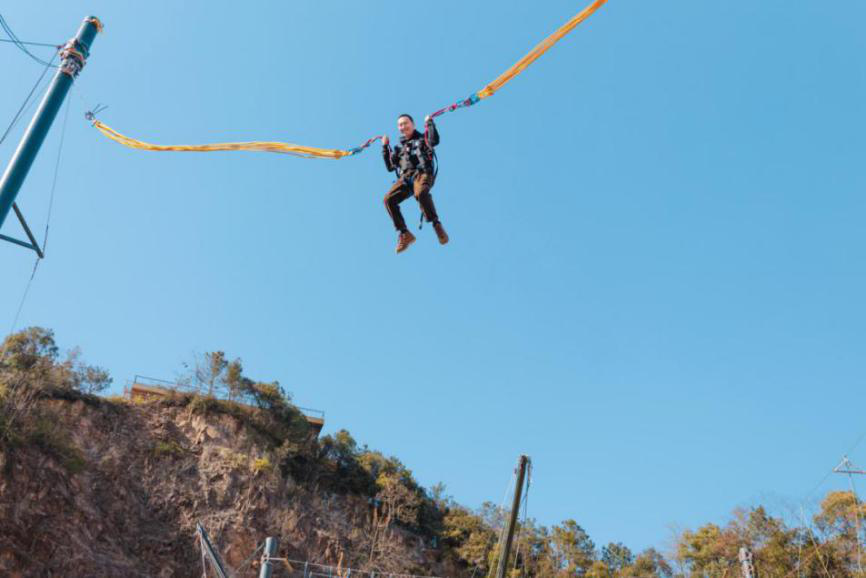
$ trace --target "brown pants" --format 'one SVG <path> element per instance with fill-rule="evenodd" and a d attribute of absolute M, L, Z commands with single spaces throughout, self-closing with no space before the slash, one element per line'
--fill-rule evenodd
<path fill-rule="evenodd" d="M 384 204 L 393 221 L 395 228 L 399 231 L 407 230 L 406 224 L 401 212 L 399 204 L 414 195 L 420 206 L 424 217 L 428 222 L 435 223 L 439 221 L 430 191 L 434 183 L 433 176 L 426 173 L 415 173 L 414 180 L 410 185 L 411 175 L 403 176 L 395 182 L 384 197 Z"/>

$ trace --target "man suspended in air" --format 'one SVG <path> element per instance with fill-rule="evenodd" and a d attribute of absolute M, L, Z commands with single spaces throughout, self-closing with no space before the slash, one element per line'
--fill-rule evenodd
<path fill-rule="evenodd" d="M 432 224 L 441 245 L 448 243 L 449 238 L 438 217 L 430 191 L 435 181 L 434 153 L 433 148 L 439 144 L 439 135 L 432 118 L 428 116 L 425 120 L 425 135 L 416 130 L 414 121 L 410 115 L 404 114 L 398 117 L 398 129 L 401 135 L 400 144 L 391 149 L 387 135 L 383 137 L 383 155 L 386 167 L 389 172 L 396 172 L 398 178 L 386 194 L 384 200 L 384 204 L 399 234 L 396 252 L 400 253 L 407 249 L 416 239 L 407 227 L 399 206 L 404 201 L 414 195 L 420 206 L 423 218 Z"/>

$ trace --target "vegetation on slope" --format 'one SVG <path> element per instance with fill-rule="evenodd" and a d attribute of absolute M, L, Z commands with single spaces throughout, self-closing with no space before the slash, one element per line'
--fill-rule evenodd
<path fill-rule="evenodd" d="M 229 416 L 256 440 L 253 455 L 222 448 L 225 462 L 243 473 L 251 486 L 273 479 L 287 487 L 280 496 L 303 495 L 307 501 L 331 502 L 340 498 L 362 505 L 363 516 L 345 517 L 360 527 L 348 530 L 341 553 L 353 567 L 367 569 L 406 569 L 406 542 L 410 539 L 421 544 L 424 555 L 412 563 L 411 570 L 426 573 L 446 567 L 465 576 L 486 576 L 496 564 L 497 542 L 505 512 L 490 502 L 475 510 L 456 503 L 441 484 L 425 490 L 401 461 L 360 445 L 345 429 L 318 439 L 310 435 L 308 424 L 279 383 L 247 378 L 240 360 L 230 360 L 220 351 L 199 358 L 187 378 L 205 393 L 182 393 L 152 403 L 152 407 L 209 418 Z M 710 524 L 680 533 L 669 553 L 650 549 L 637 554 L 619 542 L 598 547 L 577 521 L 570 520 L 548 527 L 528 519 L 519 530 L 513 576 L 618 578 L 635 577 L 717 577 L 738 575 L 737 552 L 742 545 L 752 548 L 760 576 L 857 576 L 858 552 L 862 535 L 860 520 L 866 511 L 850 492 L 830 492 L 808 526 L 790 526 L 761 507 L 735 511 L 727 525 Z M 76 444 L 63 416 L 65 399 L 119 415 L 130 408 L 128 399 L 97 397 L 112 381 L 105 369 L 83 363 L 77 350 L 62 357 L 50 330 L 31 328 L 8 337 L 0 349 L 0 490 L 24 452 L 38 450 L 74 478 L 96 467 Z M 148 455 L 157 462 L 190 460 L 186 470 L 192 469 L 192 449 L 169 435 L 151 444 Z M 214 396 L 215 387 L 231 392 L 226 400 Z"/>

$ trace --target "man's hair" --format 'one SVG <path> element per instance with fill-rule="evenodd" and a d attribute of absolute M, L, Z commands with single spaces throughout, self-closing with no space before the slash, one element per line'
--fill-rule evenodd
<path fill-rule="evenodd" d="M 408 118 L 414 125 L 414 120 L 412 116 L 408 114 L 402 114 L 398 116 L 398 122 L 400 118 Z"/>

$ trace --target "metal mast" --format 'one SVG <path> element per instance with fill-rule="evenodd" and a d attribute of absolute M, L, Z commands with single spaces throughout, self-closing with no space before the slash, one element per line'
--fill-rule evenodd
<path fill-rule="evenodd" d="M 91 16 L 84 19 L 75 37 L 68 41 L 60 51 L 61 62 L 31 122 L 25 132 L 0 181 L 0 226 L 1 228 L 51 127 L 74 81 L 86 63 L 93 42 L 97 33 L 103 28 L 98 18 Z M 32 235 L 31 240 L 32 246 L 20 241 L 16 243 L 40 252 L 35 245 Z M 15 242 L 16 240 L 3 238 Z"/>

